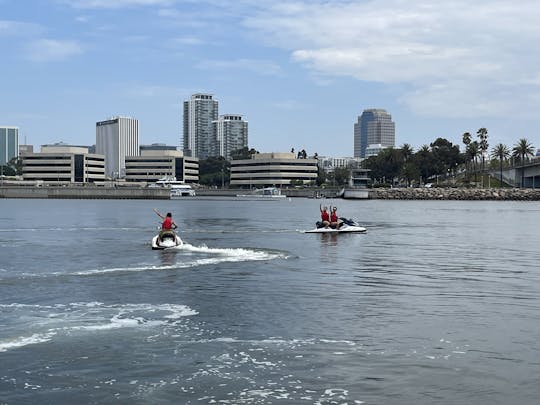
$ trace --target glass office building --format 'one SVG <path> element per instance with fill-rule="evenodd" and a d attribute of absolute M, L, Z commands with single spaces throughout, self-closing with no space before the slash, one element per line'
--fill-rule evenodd
<path fill-rule="evenodd" d="M 0 165 L 4 165 L 8 163 L 11 159 L 18 157 L 19 143 L 19 127 L 4 126 L 0 126 Z"/>
<path fill-rule="evenodd" d="M 362 115 L 358 117 L 358 121 L 354 125 L 354 157 L 367 158 L 366 151 L 370 145 L 378 145 L 383 148 L 395 147 L 395 124 L 392 120 L 391 115 L 387 113 L 384 109 L 367 109 L 363 111 Z"/>

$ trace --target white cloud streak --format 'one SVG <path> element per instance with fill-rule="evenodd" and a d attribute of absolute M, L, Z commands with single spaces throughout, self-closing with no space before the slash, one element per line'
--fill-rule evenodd
<path fill-rule="evenodd" d="M 537 82 L 540 75 L 540 56 L 535 52 L 540 36 L 540 3 L 532 0 L 522 0 L 519 5 L 505 0 L 481 0 L 474 2 L 459 0 L 436 2 L 431 0 L 307 1 L 272 5 L 245 19 L 245 26 L 259 34 L 259 39 L 267 44 L 288 50 L 293 61 L 301 64 L 318 75 L 353 77 L 358 80 L 400 85 L 409 90 L 399 98 L 417 113 L 438 116 L 486 115 L 493 116 L 509 110 L 521 110 L 525 105 L 511 95 L 526 91 L 522 100 L 535 99 L 540 89 Z"/>
<path fill-rule="evenodd" d="M 76 41 L 64 40 L 41 39 L 31 42 L 27 47 L 27 55 L 28 59 L 37 62 L 59 61 L 64 60 L 72 56 L 78 55 L 83 52 L 82 47 Z"/>
<path fill-rule="evenodd" d="M 133 7 L 156 6 L 169 6 L 176 2 L 173 0 L 62 0 L 62 3 L 69 5 L 70 7 L 84 9 L 119 9 Z"/>
<path fill-rule="evenodd" d="M 208 60 L 200 62 L 197 66 L 201 69 L 214 70 L 226 70 L 230 69 L 235 70 L 245 70 L 257 73 L 263 75 L 277 75 L 281 74 L 281 67 L 274 62 L 266 60 L 244 59 L 238 59 L 234 60 Z"/>

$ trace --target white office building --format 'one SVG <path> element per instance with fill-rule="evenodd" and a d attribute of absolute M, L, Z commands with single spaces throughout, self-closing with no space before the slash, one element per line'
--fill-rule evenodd
<path fill-rule="evenodd" d="M 185 156 L 198 157 L 196 158 L 205 159 L 212 155 L 214 142 L 212 122 L 218 120 L 218 102 L 213 99 L 213 95 L 198 93 L 192 95 L 190 100 L 184 102 L 183 121 L 183 151 Z"/>
<path fill-rule="evenodd" d="M 96 123 L 96 153 L 101 154 L 105 156 L 105 173 L 108 178 L 125 178 L 125 156 L 139 156 L 139 123 L 137 119 L 118 116 L 107 120 Z"/>
<path fill-rule="evenodd" d="M 212 156 L 221 156 L 228 160 L 232 160 L 232 152 L 234 151 L 248 146 L 248 122 L 244 120 L 241 115 L 232 115 L 229 114 L 220 116 L 218 120 L 212 122 L 214 139 L 212 147 Z"/>

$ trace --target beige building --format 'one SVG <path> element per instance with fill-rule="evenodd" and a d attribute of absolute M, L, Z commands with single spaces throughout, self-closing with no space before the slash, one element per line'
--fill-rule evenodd
<path fill-rule="evenodd" d="M 300 159 L 296 158 L 294 153 L 262 153 L 252 155 L 252 159 L 236 160 L 231 160 L 231 172 L 230 185 L 243 187 L 286 186 L 294 183 L 300 181 L 305 184 L 316 182 L 318 173 L 317 159 Z"/>
<path fill-rule="evenodd" d="M 89 154 L 87 147 L 63 145 L 43 145 L 40 153 L 26 153 L 21 156 L 22 166 L 23 180 L 32 181 L 41 181 L 48 184 L 93 183 L 103 183 L 105 176 L 105 159 L 103 155 L 93 154 Z"/>
<path fill-rule="evenodd" d="M 154 183 L 159 180 L 166 177 L 168 178 L 175 177 L 177 181 L 188 183 L 197 183 L 199 179 L 199 163 L 198 158 L 184 156 L 183 152 L 175 150 L 141 150 L 141 156 L 127 156 L 125 159 L 125 180 L 128 182 L 143 182 Z"/>

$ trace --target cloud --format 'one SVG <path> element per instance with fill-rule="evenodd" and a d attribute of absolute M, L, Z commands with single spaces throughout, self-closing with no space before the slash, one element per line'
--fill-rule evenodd
<path fill-rule="evenodd" d="M 375 0 L 358 2 L 337 0 L 305 0 L 292 3 L 268 5 L 245 18 L 244 25 L 258 36 L 260 42 L 289 51 L 293 62 L 303 65 L 317 77 L 347 76 L 359 80 L 398 86 L 400 100 L 419 113 L 442 116 L 475 112 L 482 115 L 496 115 L 508 109 L 516 110 L 522 107 L 512 96 L 512 90 L 526 91 L 531 98 L 540 90 L 537 86 L 540 69 L 540 56 L 534 51 L 540 38 L 540 3 L 534 0 L 522 0 L 518 6 L 505 0 L 493 0 L 436 2 L 432 0 Z"/>
<path fill-rule="evenodd" d="M 87 9 L 119 9 L 128 7 L 151 6 L 168 6 L 174 3 L 174 0 L 62 0 L 62 3 L 66 4 L 74 8 Z"/>
<path fill-rule="evenodd" d="M 30 60 L 39 62 L 56 61 L 64 60 L 68 58 L 82 53 L 82 48 L 76 41 L 64 40 L 40 39 L 30 43 L 27 48 L 27 55 Z"/>
<path fill-rule="evenodd" d="M 213 70 L 225 70 L 229 69 L 236 70 L 248 70 L 263 75 L 279 75 L 281 72 L 281 67 L 274 62 L 266 60 L 244 59 L 237 59 L 235 60 L 206 60 L 201 62 L 197 65 L 200 69 Z"/>
<path fill-rule="evenodd" d="M 33 35 L 39 33 L 43 31 L 42 27 L 36 24 L 24 22 L 8 20 L 0 20 L 0 37 L 5 36 L 22 36 Z"/>
<path fill-rule="evenodd" d="M 201 45 L 205 43 L 206 42 L 202 39 L 197 37 L 191 36 L 186 36 L 182 37 L 178 37 L 173 39 L 172 42 L 179 45 L 190 45 L 188 46 L 197 45 Z"/>

